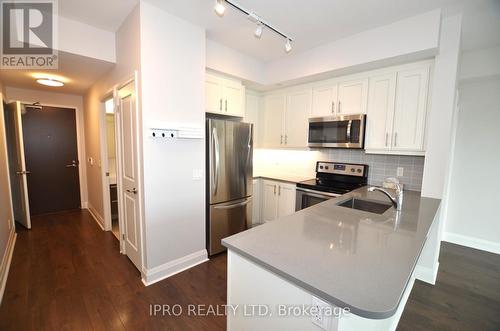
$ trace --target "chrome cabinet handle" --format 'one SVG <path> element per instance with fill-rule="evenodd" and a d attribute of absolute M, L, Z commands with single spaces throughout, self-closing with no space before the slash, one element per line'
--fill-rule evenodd
<path fill-rule="evenodd" d="M 332 115 L 335 111 L 335 103 L 336 102 L 332 101 L 331 105 L 331 109 Z"/>
<path fill-rule="evenodd" d="M 280 144 L 283 144 L 283 135 L 281 135 L 280 138 Z"/>
<path fill-rule="evenodd" d="M 341 102 L 339 99 L 338 104 L 338 113 L 341 113 Z"/>
<path fill-rule="evenodd" d="M 126 189 L 127 192 L 130 193 L 137 194 L 137 192 L 138 192 L 136 188 L 131 189 L 133 190 Z"/>
<path fill-rule="evenodd" d="M 221 112 L 222 110 L 222 97 L 220 100 L 220 103 L 219 108 Z"/>
<path fill-rule="evenodd" d="M 385 138 L 385 145 L 387 148 L 388 144 L 388 137 L 389 135 L 386 131 Z"/>
<path fill-rule="evenodd" d="M 274 185 L 274 195 L 276 195 L 276 185 Z"/>
<path fill-rule="evenodd" d="M 287 135 L 285 135 L 285 142 L 283 143 L 287 144 Z"/>
<path fill-rule="evenodd" d="M 396 148 L 397 144 L 397 136 L 398 138 L 397 132 L 395 132 L 394 139 L 394 145 Z"/>
<path fill-rule="evenodd" d="M 227 112 L 228 107 L 227 106 L 227 98 L 225 101 L 225 111 Z"/>
<path fill-rule="evenodd" d="M 281 193 L 281 186 L 278 186 L 278 194 L 280 197 Z"/>

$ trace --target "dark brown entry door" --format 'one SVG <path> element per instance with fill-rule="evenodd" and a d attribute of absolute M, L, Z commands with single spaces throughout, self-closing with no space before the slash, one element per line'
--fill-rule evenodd
<path fill-rule="evenodd" d="M 31 215 L 36 215 L 80 208 L 79 167 L 78 157 L 76 123 L 75 109 L 71 109 L 43 106 L 42 110 L 28 108 L 22 112 L 22 121 L 25 153 L 26 167 L 31 173 L 28 177 L 29 202 Z"/>

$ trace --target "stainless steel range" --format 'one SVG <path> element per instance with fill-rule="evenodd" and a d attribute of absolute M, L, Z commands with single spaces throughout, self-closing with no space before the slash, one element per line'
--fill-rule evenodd
<path fill-rule="evenodd" d="M 316 179 L 301 182 L 297 184 L 296 193 L 296 211 L 303 209 L 335 197 L 342 195 L 360 187 L 367 185 L 368 171 L 368 165 L 362 164 L 356 164 L 333 162 L 317 162 L 316 167 Z"/>

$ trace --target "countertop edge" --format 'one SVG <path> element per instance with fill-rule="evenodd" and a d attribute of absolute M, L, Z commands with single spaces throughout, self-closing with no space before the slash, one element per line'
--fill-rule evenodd
<path fill-rule="evenodd" d="M 255 263 L 259 266 L 269 271 L 283 279 L 324 300 L 338 307 L 348 307 L 353 314 L 366 318 L 379 320 L 391 317 L 396 313 L 398 307 L 402 296 L 400 298 L 397 306 L 388 311 L 378 312 L 368 311 L 358 308 L 340 300 L 306 283 L 255 257 L 232 245 L 223 239 L 222 241 L 222 245 L 243 257 Z"/>
<path fill-rule="evenodd" d="M 294 180 L 282 178 L 278 178 L 273 176 L 257 175 L 258 176 L 253 176 L 253 179 L 260 179 L 269 180 L 287 183 L 294 184 L 307 180 L 308 179 Z"/>

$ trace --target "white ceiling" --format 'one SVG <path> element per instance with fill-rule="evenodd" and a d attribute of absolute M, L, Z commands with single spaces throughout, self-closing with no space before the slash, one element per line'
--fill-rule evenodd
<path fill-rule="evenodd" d="M 83 95 L 93 83 L 95 83 L 101 76 L 112 68 L 114 64 L 109 62 L 63 52 L 58 52 L 59 62 L 59 68 L 56 70 L 20 70 L 4 69 L 0 70 L 0 79 L 5 86 L 33 89 L 53 92 Z M 36 73 L 44 73 L 53 76 L 59 76 L 66 80 L 65 86 L 61 87 L 49 87 L 38 84 L 32 75 Z"/>
<path fill-rule="evenodd" d="M 124 20 L 136 5 L 139 0 L 59 0 L 58 3 L 59 4 L 58 9 L 59 15 L 71 19 L 94 26 L 101 29 L 116 32 Z"/>
<path fill-rule="evenodd" d="M 437 8 L 442 8 L 445 15 L 459 12 L 464 8 L 463 28 L 464 32 L 463 49 L 468 50 L 500 43 L 500 9 L 498 0 L 329 0 L 233 0 L 249 11 L 253 11 L 278 29 L 294 38 L 294 53 L 304 51 L 322 44 Z M 208 38 L 264 61 L 269 61 L 286 56 L 283 50 L 284 40 L 266 30 L 260 40 L 253 37 L 255 25 L 246 19 L 244 15 L 228 7 L 223 18 L 216 16 L 213 11 L 214 0 L 147 0 L 178 16 L 206 28 Z"/>

